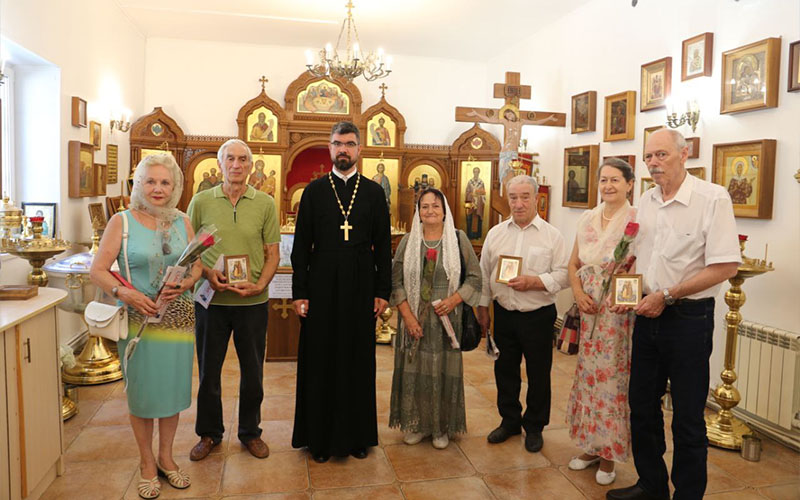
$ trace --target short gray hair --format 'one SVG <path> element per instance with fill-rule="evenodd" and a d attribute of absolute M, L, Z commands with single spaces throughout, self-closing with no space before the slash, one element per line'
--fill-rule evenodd
<path fill-rule="evenodd" d="M 242 146 L 246 149 L 247 154 L 249 163 L 253 164 L 252 152 L 248 145 L 243 141 L 239 139 L 228 139 L 219 149 L 217 155 L 217 160 L 220 165 L 224 164 L 224 160 L 227 148 L 234 144 L 238 144 Z"/>
<path fill-rule="evenodd" d="M 656 131 L 651 134 L 651 137 L 657 133 L 668 133 L 671 137 L 676 148 L 679 151 L 683 150 L 687 145 L 686 141 L 683 135 L 678 131 L 674 129 L 663 128 Z"/>
<path fill-rule="evenodd" d="M 144 200 L 143 195 L 140 191 L 144 182 L 147 171 L 150 167 L 159 165 L 164 167 L 169 171 L 173 181 L 173 190 L 171 195 L 165 206 L 168 208 L 176 208 L 182 194 L 184 179 L 184 175 L 171 153 L 163 153 L 150 155 L 142 159 L 136 167 L 133 176 L 133 183 L 131 197 L 140 200 Z"/>
<path fill-rule="evenodd" d="M 511 185 L 520 184 L 527 184 L 533 187 L 533 191 L 534 195 L 538 193 L 539 186 L 537 182 L 534 178 L 530 176 L 525 174 L 521 174 L 513 177 L 508 181 L 507 186 L 509 189 Z"/>

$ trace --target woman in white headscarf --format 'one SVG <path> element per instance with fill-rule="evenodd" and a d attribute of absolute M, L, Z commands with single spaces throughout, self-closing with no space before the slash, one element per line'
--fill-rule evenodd
<path fill-rule="evenodd" d="M 465 233 L 455 229 L 451 212 L 444 196 L 438 189 L 428 188 L 421 193 L 410 232 L 404 236 L 397 248 L 392 271 L 392 293 L 389 304 L 397 307 L 401 315 L 395 349 L 395 364 L 391 396 L 390 427 L 398 427 L 405 433 L 404 442 L 410 445 L 417 444 L 427 436 L 433 436 L 433 446 L 439 449 L 447 448 L 449 437 L 466 432 L 462 358 L 460 349 L 453 348 L 439 316 L 448 316 L 460 343 L 462 308 L 476 306 L 480 298 L 482 280 L 479 262 Z M 441 300 L 435 307 L 431 302 Z"/>
<path fill-rule="evenodd" d="M 128 342 L 134 337 L 147 317 L 155 315 L 158 308 L 156 298 L 168 266 L 173 266 L 194 234 L 188 217 L 176 208 L 182 192 L 183 174 L 171 155 L 159 154 L 146 157 L 136 166 L 129 210 L 118 213 L 111 218 L 105 231 L 91 269 L 91 281 L 128 308 L 128 339 L 118 341 L 118 352 L 124 353 Z M 194 312 L 190 289 L 199 278 L 202 268 L 198 259 L 188 276 L 178 282 L 165 284 L 158 302 L 169 304 L 161 322 L 149 324 L 144 330 L 135 352 L 124 368 L 130 419 L 139 450 L 141 460 L 137 488 L 141 498 L 156 498 L 160 493 L 159 475 L 165 477 L 171 486 L 182 489 L 190 486 L 189 476 L 173 460 L 172 447 L 180 412 L 191 405 L 191 380 L 194 346 Z M 133 288 L 125 287 L 109 270 L 116 260 L 121 275 Z M 158 452 L 156 457 L 152 450 L 154 422 L 157 418 L 159 427 Z"/>

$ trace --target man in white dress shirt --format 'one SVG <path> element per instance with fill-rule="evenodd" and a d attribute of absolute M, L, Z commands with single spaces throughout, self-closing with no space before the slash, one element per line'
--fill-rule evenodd
<path fill-rule="evenodd" d="M 607 499 L 669 499 L 668 475 L 663 456 L 666 449 L 663 418 L 660 403 L 669 378 L 674 411 L 672 425 L 674 448 L 672 475 L 675 500 L 702 498 L 706 485 L 707 438 L 704 417 L 704 409 L 709 387 L 709 359 L 712 349 L 715 298 L 723 281 L 735 275 L 741 259 L 731 199 L 724 188 L 687 174 L 684 166 L 689 152 L 685 140 L 676 130 L 661 129 L 650 136 L 645 147 L 645 162 L 657 186 L 645 192 L 640 201 L 637 217 L 640 227 L 636 243 L 637 269 L 643 276 L 644 297 L 633 309 L 637 314 L 633 336 L 629 398 L 631 410 L 632 449 L 639 480 L 631 487 L 612 490 L 607 493 Z"/>
<path fill-rule="evenodd" d="M 512 218 L 496 225 L 488 233 L 482 249 L 481 264 L 483 279 L 483 291 L 478 310 L 478 320 L 485 330 L 489 325 L 488 305 L 493 301 L 494 313 L 494 335 L 500 354 L 494 367 L 498 395 L 497 404 L 503 422 L 487 436 L 490 443 L 500 443 L 524 429 L 526 433 L 525 446 L 529 452 L 538 452 L 543 445 L 542 430 L 549 422 L 551 394 L 550 380 L 553 346 L 553 327 L 556 316 L 555 294 L 568 285 L 567 271 L 568 255 L 563 237 L 560 232 L 537 215 L 538 185 L 531 176 L 521 175 L 513 178 L 506 184 Z M 500 255 L 522 257 L 520 274 L 505 284 L 496 281 Z M 524 415 L 519 399 L 521 386 L 520 364 L 524 354 L 528 385 Z"/>

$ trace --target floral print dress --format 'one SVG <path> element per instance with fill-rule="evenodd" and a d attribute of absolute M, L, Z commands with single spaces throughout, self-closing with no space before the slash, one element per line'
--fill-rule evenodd
<path fill-rule="evenodd" d="M 626 462 L 630 451 L 630 434 L 628 392 L 630 368 L 630 358 L 634 313 L 616 314 L 609 312 L 606 305 L 602 305 L 598 315 L 581 314 L 580 344 L 574 381 L 567 408 L 567 421 L 570 437 L 585 453 L 616 462 Z M 606 267 L 613 259 L 614 249 L 622 237 L 627 222 L 635 220 L 636 210 L 628 205 L 618 210 L 604 230 L 601 225 L 602 204 L 582 217 L 578 224 L 577 239 L 581 266 L 577 272 L 585 291 L 597 304 L 602 294 L 603 283 L 607 275 Z M 634 253 L 631 246 L 629 253 Z"/>

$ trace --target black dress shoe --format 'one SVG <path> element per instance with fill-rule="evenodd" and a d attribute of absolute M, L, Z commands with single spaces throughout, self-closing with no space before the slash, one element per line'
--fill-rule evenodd
<path fill-rule="evenodd" d="M 525 442 L 525 446 L 526 450 L 532 453 L 538 452 L 542 449 L 543 445 L 543 439 L 542 434 L 539 430 L 539 432 L 532 432 L 526 433 Z"/>
<path fill-rule="evenodd" d="M 352 456 L 358 459 L 364 459 L 367 457 L 368 453 L 366 448 L 356 448 L 351 451 L 351 456 Z"/>
<path fill-rule="evenodd" d="M 660 498 L 649 494 L 637 484 L 629 487 L 609 490 L 606 494 L 606 500 L 661 500 Z"/>
<path fill-rule="evenodd" d="M 493 430 L 487 437 L 488 442 L 494 444 L 502 443 L 512 436 L 521 434 L 521 430 L 510 431 L 501 426 Z"/>
<path fill-rule="evenodd" d="M 316 463 L 324 463 L 328 461 L 330 457 L 330 455 L 324 453 L 318 452 L 316 453 L 312 453 L 312 457 Z"/>

